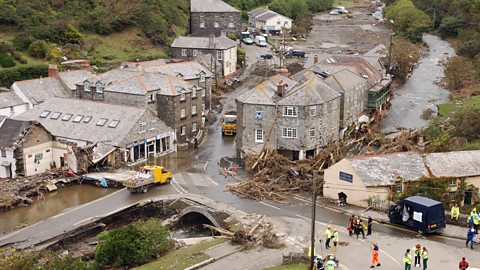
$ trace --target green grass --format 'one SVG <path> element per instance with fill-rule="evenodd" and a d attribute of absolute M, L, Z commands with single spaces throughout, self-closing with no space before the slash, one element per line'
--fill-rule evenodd
<path fill-rule="evenodd" d="M 475 107 L 480 107 L 480 96 L 476 96 L 472 97 L 453 100 L 449 103 L 444 104 L 440 104 L 438 105 L 439 111 L 439 115 L 443 117 L 447 117 L 452 115 L 457 109 L 461 107 L 462 104 L 466 104 L 471 105 Z"/>
<path fill-rule="evenodd" d="M 309 269 L 309 264 L 303 263 L 299 263 L 301 264 L 296 264 L 286 265 L 276 266 L 263 269 L 265 270 L 304 270 Z"/>
<path fill-rule="evenodd" d="M 361 1 L 360 0 L 354 1 L 356 0 L 334 0 L 333 5 L 333 7 L 339 6 L 343 6 L 347 9 L 355 7 L 359 5 Z"/>
<path fill-rule="evenodd" d="M 141 270 L 148 270 L 171 269 L 183 269 L 201 262 L 210 258 L 209 256 L 202 253 L 209 248 L 219 244 L 228 241 L 224 238 L 218 238 L 213 240 L 203 241 L 194 245 L 176 250 L 168 253 L 156 261 L 134 268 L 132 269 Z"/>

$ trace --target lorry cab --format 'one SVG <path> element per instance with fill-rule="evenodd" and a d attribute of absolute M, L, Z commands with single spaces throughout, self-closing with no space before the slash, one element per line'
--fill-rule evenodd
<path fill-rule="evenodd" d="M 231 136 L 236 135 L 237 123 L 237 117 L 236 112 L 232 111 L 230 112 L 226 112 L 222 122 L 222 135 L 229 135 Z"/>
<path fill-rule="evenodd" d="M 153 183 L 158 184 L 168 183 L 173 178 L 172 173 L 165 169 L 164 167 L 160 166 L 143 166 L 140 172 L 146 174 L 153 178 Z"/>
<path fill-rule="evenodd" d="M 441 202 L 421 196 L 412 196 L 398 202 L 390 207 L 388 214 L 391 223 L 401 224 L 414 229 L 421 233 L 436 233 L 446 228 L 444 208 Z"/>

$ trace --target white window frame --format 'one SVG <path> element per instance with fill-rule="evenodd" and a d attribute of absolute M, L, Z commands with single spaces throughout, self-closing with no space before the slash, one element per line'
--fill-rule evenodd
<path fill-rule="evenodd" d="M 312 116 L 316 116 L 316 106 L 310 106 L 309 109 L 309 115 Z"/>
<path fill-rule="evenodd" d="M 186 112 L 185 108 L 182 108 L 180 112 L 180 118 L 185 118 L 186 117 L 186 113 L 185 110 Z"/>
<path fill-rule="evenodd" d="M 180 101 L 184 101 L 186 98 L 186 96 L 184 92 L 183 91 L 180 95 Z"/>
<path fill-rule="evenodd" d="M 296 106 L 284 106 L 283 112 L 283 116 L 288 117 L 297 117 L 298 115 L 298 110 Z"/>
<path fill-rule="evenodd" d="M 203 17 L 201 17 L 200 21 L 201 19 L 199 26 L 201 28 L 205 28 L 205 21 L 203 21 Z"/>
<path fill-rule="evenodd" d="M 457 187 L 457 179 L 450 179 L 449 183 L 449 187 L 453 188 L 456 187 Z"/>
<path fill-rule="evenodd" d="M 214 28 L 219 28 L 220 26 L 219 22 L 215 21 L 214 24 Z"/>
<path fill-rule="evenodd" d="M 195 105 L 193 105 L 191 109 L 191 113 L 192 115 L 196 115 L 197 113 L 197 106 Z"/>
<path fill-rule="evenodd" d="M 316 133 L 316 128 L 312 127 L 314 128 L 310 128 L 309 133 L 309 135 L 311 138 L 315 137 Z"/>
<path fill-rule="evenodd" d="M 97 83 L 96 86 L 96 92 L 99 93 L 103 93 L 103 85 L 100 84 L 102 83 Z"/>
<path fill-rule="evenodd" d="M 63 114 L 60 112 L 54 112 L 50 118 L 50 119 L 54 119 L 55 120 L 59 119 L 59 117 Z"/>
<path fill-rule="evenodd" d="M 118 120 L 113 120 L 109 123 L 108 127 L 112 128 L 116 128 L 119 124 L 120 121 Z"/>
<path fill-rule="evenodd" d="M 182 136 L 186 135 L 186 127 L 185 126 L 181 126 L 180 131 L 180 135 Z"/>
<path fill-rule="evenodd" d="M 90 88 L 90 82 L 86 81 L 85 83 L 84 81 L 84 91 L 86 92 L 90 92 L 91 91 Z"/>
<path fill-rule="evenodd" d="M 201 97 L 205 97 L 206 92 L 205 89 L 202 89 L 201 92 Z"/>
<path fill-rule="evenodd" d="M 192 89 L 192 98 L 196 98 L 197 96 L 197 91 L 195 86 L 193 86 Z"/>
<path fill-rule="evenodd" d="M 223 53 L 220 49 L 220 51 L 217 51 L 217 60 L 218 60 L 222 61 L 223 59 Z"/>
<path fill-rule="evenodd" d="M 205 82 L 205 74 L 201 73 L 200 72 L 199 78 L 199 82 Z"/>
<path fill-rule="evenodd" d="M 282 130 L 282 138 L 297 138 L 297 129 L 295 128 L 283 127 Z"/>
<path fill-rule="evenodd" d="M 194 49 L 192 52 L 192 54 L 194 57 L 197 56 L 197 50 Z"/>
<path fill-rule="evenodd" d="M 255 142 L 258 143 L 263 143 L 264 141 L 264 133 L 263 129 L 255 129 L 254 138 L 255 138 Z"/>
<path fill-rule="evenodd" d="M 147 126 L 146 122 L 141 122 L 139 125 L 139 132 L 142 133 L 146 132 Z"/>
<path fill-rule="evenodd" d="M 181 56 L 186 57 L 187 55 L 187 49 L 181 49 Z"/>
<path fill-rule="evenodd" d="M 156 122 L 155 120 L 151 120 L 149 123 L 148 131 L 149 130 L 155 130 L 156 128 Z"/>
<path fill-rule="evenodd" d="M 234 28 L 235 26 L 234 22 L 229 22 L 228 25 L 229 28 Z"/>
<path fill-rule="evenodd" d="M 72 121 L 72 122 L 77 123 L 79 123 L 83 120 L 84 116 L 82 115 L 76 115 Z"/>
<path fill-rule="evenodd" d="M 46 110 L 42 112 L 39 116 L 41 118 L 47 118 L 48 116 L 51 112 L 52 111 Z"/>
<path fill-rule="evenodd" d="M 70 113 L 66 113 L 62 118 L 62 121 L 69 121 L 73 116 L 74 115 Z"/>
<path fill-rule="evenodd" d="M 97 121 L 96 126 L 103 126 L 107 123 L 108 119 L 104 118 L 101 118 Z"/>
<path fill-rule="evenodd" d="M 197 130 L 197 123 L 193 123 L 192 126 L 192 132 L 196 132 Z"/>

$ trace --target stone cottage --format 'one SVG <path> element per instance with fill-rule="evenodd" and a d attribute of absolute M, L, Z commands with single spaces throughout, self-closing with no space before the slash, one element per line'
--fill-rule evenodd
<path fill-rule="evenodd" d="M 240 11 L 221 0 L 190 0 L 190 13 L 189 32 L 191 36 L 201 36 L 206 37 L 212 34 L 216 36 L 220 36 L 221 32 L 230 33 L 238 37 L 241 30 L 241 13 Z"/>

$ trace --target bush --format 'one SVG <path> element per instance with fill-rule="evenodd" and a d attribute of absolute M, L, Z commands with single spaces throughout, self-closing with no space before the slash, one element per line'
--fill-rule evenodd
<path fill-rule="evenodd" d="M 471 58 L 475 57 L 476 55 L 480 53 L 480 40 L 468 40 L 460 45 L 458 52 L 459 54 L 466 57 Z"/>
<path fill-rule="evenodd" d="M 19 51 L 27 50 L 30 45 L 33 41 L 34 40 L 32 36 L 31 36 L 27 34 L 23 33 L 16 36 L 15 37 L 13 41 L 13 44 L 16 50 L 21 50 Z"/>
<path fill-rule="evenodd" d="M 122 228 L 115 229 L 110 231 L 101 233 L 98 237 L 99 242 L 96 249 L 95 256 L 95 260 L 102 266 L 112 265 L 116 267 L 125 266 L 133 266 L 145 263 L 149 260 L 162 254 L 170 248 L 172 243 L 168 232 L 162 224 L 160 220 L 155 219 L 151 219 L 146 221 L 139 221 Z"/>
<path fill-rule="evenodd" d="M 452 118 L 452 123 L 455 127 L 455 134 L 466 138 L 470 140 L 476 140 L 480 139 L 480 107 L 468 104 L 463 106 L 460 110 L 455 113 Z"/>
<path fill-rule="evenodd" d="M 243 66 L 243 64 L 244 64 L 246 60 L 246 56 L 245 49 L 238 46 L 237 47 L 237 64 L 241 66 Z"/>
<path fill-rule="evenodd" d="M 9 88 L 15 81 L 25 80 L 48 76 L 48 65 L 42 64 L 37 65 L 19 65 L 14 67 L 2 69 L 0 71 L 0 86 Z"/>
<path fill-rule="evenodd" d="M 32 55 L 34 57 L 41 58 L 45 58 L 49 50 L 49 46 L 48 45 L 45 41 L 41 40 L 35 40 L 29 45 L 28 50 L 31 56 Z"/>
<path fill-rule="evenodd" d="M 458 34 L 458 30 L 466 25 L 466 22 L 464 18 L 457 17 L 453 16 L 447 16 L 442 19 L 442 20 L 439 27 L 439 31 L 442 37 L 446 37 L 451 36 L 456 37 Z"/>
<path fill-rule="evenodd" d="M 230 33 L 226 36 L 229 38 L 234 41 L 238 40 L 237 39 L 237 37 L 234 33 Z"/>
<path fill-rule="evenodd" d="M 27 251 L 29 252 L 24 251 L 16 252 L 18 251 L 10 250 L 7 255 L 0 258 L 0 269 L 11 270 L 38 269 L 61 270 L 73 269 L 78 270 L 92 270 L 96 269 L 94 264 L 84 262 L 79 258 L 75 258 L 71 255 L 59 256 L 50 251 Z"/>
<path fill-rule="evenodd" d="M 398 0 L 393 4 L 387 7 L 385 14 L 388 19 L 393 19 L 395 27 L 395 30 L 398 35 L 406 37 L 413 42 L 421 41 L 423 33 L 429 30 L 432 24 L 430 19 L 428 15 L 424 12 L 416 8 L 411 0 Z"/>
<path fill-rule="evenodd" d="M 8 68 L 16 66 L 15 65 L 15 63 L 11 55 L 9 54 L 4 52 L 0 52 L 0 66 L 4 68 Z"/>

